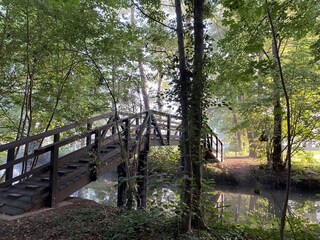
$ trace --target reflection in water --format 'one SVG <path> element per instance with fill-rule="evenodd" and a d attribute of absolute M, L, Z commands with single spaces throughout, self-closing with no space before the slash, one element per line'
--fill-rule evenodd
<path fill-rule="evenodd" d="M 112 206 L 116 206 L 117 204 L 117 185 L 116 187 L 117 181 L 116 174 L 115 172 L 111 172 L 103 176 L 96 181 L 89 184 L 71 195 L 73 197 L 78 197 L 95 201 L 99 203 L 107 204 Z"/>
<path fill-rule="evenodd" d="M 239 222 L 249 224 L 257 223 L 279 218 L 281 217 L 281 208 L 283 204 L 284 191 L 279 191 L 272 194 L 260 196 L 261 195 L 254 195 L 246 193 L 239 193 L 218 191 L 213 197 L 213 199 L 218 210 L 220 218 L 224 216 L 226 212 L 230 213 L 232 217 L 228 217 L 226 220 L 233 222 Z M 299 218 L 304 221 L 308 221 L 320 223 L 320 199 L 314 197 L 303 197 L 293 193 L 289 202 L 289 215 L 293 217 Z"/>
<path fill-rule="evenodd" d="M 250 190 L 239 189 L 237 193 L 234 189 L 220 189 L 212 194 L 209 194 L 210 202 L 214 203 L 217 209 L 219 219 L 234 222 L 239 222 L 254 225 L 263 224 L 277 218 L 281 217 L 281 208 L 283 205 L 284 191 L 272 191 L 272 194 L 261 191 L 261 195 L 253 195 Z M 117 196 L 117 176 L 116 172 L 110 172 L 96 181 L 91 183 L 73 194 L 72 196 L 93 200 L 100 203 L 116 206 Z M 297 217 L 304 221 L 310 221 L 320 223 L 320 197 L 301 195 L 292 192 L 289 203 L 289 212 L 290 216 Z M 154 206 L 160 206 L 167 203 L 171 208 L 179 202 L 176 187 L 160 186 L 149 191 L 149 202 Z"/>

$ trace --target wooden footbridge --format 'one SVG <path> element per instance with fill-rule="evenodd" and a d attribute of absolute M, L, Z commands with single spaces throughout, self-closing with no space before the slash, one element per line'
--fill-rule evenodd
<path fill-rule="evenodd" d="M 140 175 L 146 176 L 145 154 L 150 146 L 157 146 L 178 145 L 180 141 L 180 117 L 151 110 L 137 114 L 129 114 L 119 113 L 116 118 L 113 113 L 109 113 L 94 117 L 82 122 L 77 122 L 17 141 L 0 146 L 0 152 L 4 152 L 7 156 L 4 164 L 0 165 L 0 170 L 4 175 L 0 185 L 0 213 L 10 215 L 16 215 L 45 206 L 51 206 L 62 201 L 71 194 L 93 181 L 100 175 L 118 166 L 118 175 L 124 175 L 121 166 L 124 152 L 130 157 L 139 156 Z M 204 147 L 214 161 L 223 161 L 223 144 L 214 133 L 210 132 L 206 136 L 203 142 Z M 124 189 L 119 186 L 118 195 Z M 118 205 L 122 204 L 118 196 Z M 147 187 L 142 184 L 142 190 Z"/>

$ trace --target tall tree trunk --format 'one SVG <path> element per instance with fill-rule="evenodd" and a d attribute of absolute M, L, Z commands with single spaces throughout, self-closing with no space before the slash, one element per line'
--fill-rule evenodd
<path fill-rule="evenodd" d="M 274 118 L 274 122 L 273 143 L 272 165 L 274 171 L 280 171 L 282 168 L 282 144 L 281 146 L 282 140 L 282 108 L 280 100 L 280 91 L 281 86 L 276 76 L 274 76 L 274 83 L 275 87 L 274 92 L 274 108 L 273 112 Z M 275 58 L 274 61 L 276 61 Z"/>
<path fill-rule="evenodd" d="M 162 111 L 163 105 L 162 100 L 160 95 L 161 91 L 162 79 L 162 74 L 158 74 L 157 92 L 157 101 L 158 111 Z"/>
<path fill-rule="evenodd" d="M 241 152 L 242 152 L 242 144 L 241 131 L 239 130 L 237 130 L 236 135 L 237 142 L 237 146 L 236 151 Z M 232 111 L 233 123 L 235 127 L 238 123 L 238 118 L 236 113 L 233 109 Z"/>
<path fill-rule="evenodd" d="M 138 62 L 138 66 L 140 78 L 141 82 L 139 87 L 142 94 L 143 101 L 144 105 L 144 109 L 145 111 L 150 110 L 149 98 L 147 88 L 147 83 L 146 85 L 147 80 L 144 69 L 143 64 L 143 53 L 142 49 L 138 49 L 138 57 L 139 55 Z M 134 13 L 135 9 L 135 5 L 132 5 L 131 10 L 131 25 L 134 26 L 136 25 L 135 17 Z"/>
<path fill-rule="evenodd" d="M 286 216 L 288 205 L 290 191 L 291 179 L 291 147 L 292 149 L 291 140 L 291 114 L 290 101 L 286 86 L 284 79 L 282 68 L 277 41 L 276 35 L 276 31 L 273 23 L 270 11 L 267 0 L 265 0 L 267 11 L 268 18 L 272 34 L 273 46 L 274 63 L 277 70 L 278 76 L 280 80 L 286 103 L 286 107 L 287 137 L 287 161 L 288 165 L 287 172 L 287 183 L 285 197 L 283 206 L 282 210 L 280 226 L 280 240 L 284 240 L 284 235 L 286 219 Z"/>
<path fill-rule="evenodd" d="M 182 200 L 184 209 L 183 218 L 183 229 L 186 233 L 191 231 L 192 205 L 192 179 L 193 177 L 191 160 L 189 156 L 189 138 L 188 113 L 189 101 L 188 97 L 189 85 L 189 78 L 187 73 L 185 52 L 184 41 L 183 22 L 182 18 L 181 1 L 179 0 L 175 0 L 175 7 L 177 24 L 177 28 L 176 30 L 177 34 L 179 57 L 179 63 L 180 79 L 178 88 L 180 89 L 179 95 L 180 99 L 182 122 L 182 127 L 181 132 L 182 132 L 180 148 L 181 146 L 181 155 L 184 166 L 183 172 L 184 176 L 184 187 L 182 195 Z"/>
<path fill-rule="evenodd" d="M 141 87 L 140 85 L 143 100 L 145 111 L 150 110 L 149 98 L 147 88 L 147 83 L 146 85 L 147 80 L 141 58 L 140 60 L 139 58 L 138 65 L 140 75 L 141 83 Z M 142 58 L 142 51 L 140 51 L 141 56 Z"/>
<path fill-rule="evenodd" d="M 193 222 L 193 226 L 198 229 L 206 227 L 203 221 L 203 214 L 201 206 L 202 182 L 202 169 L 203 161 L 201 143 L 203 120 L 203 101 L 205 78 L 203 70 L 204 66 L 204 27 L 203 18 L 204 0 L 194 0 L 194 56 L 193 69 L 194 73 L 193 77 L 191 95 L 190 106 L 190 143 L 191 155 L 193 166 L 193 172 L 195 185 L 193 199 L 193 207 L 194 213 Z"/>
<path fill-rule="evenodd" d="M 247 133 L 249 144 L 249 157 L 256 158 L 257 156 L 257 146 L 255 142 L 255 139 L 254 132 L 248 129 L 247 128 Z"/>

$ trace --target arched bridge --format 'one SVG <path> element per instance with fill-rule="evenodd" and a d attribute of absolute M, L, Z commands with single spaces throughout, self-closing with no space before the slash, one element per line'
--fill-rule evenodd
<path fill-rule="evenodd" d="M 178 145 L 180 141 L 180 117 L 151 110 L 137 114 L 129 114 L 119 113 L 116 118 L 113 113 L 109 113 L 94 117 L 82 122 L 77 122 L 17 141 L 0 146 L 0 152 L 7 155 L 6 162 L 0 166 L 0 170 L 4 175 L 0 184 L 0 213 L 11 215 L 16 215 L 45 206 L 51 206 L 63 200 L 76 191 L 96 179 L 97 175 L 101 175 L 112 168 L 119 166 L 124 158 L 136 154 L 145 159 L 144 153 L 151 146 L 157 146 Z M 208 132 L 203 142 L 207 158 L 216 161 L 223 161 L 223 144 L 213 132 Z M 139 169 L 145 172 L 145 167 Z"/>

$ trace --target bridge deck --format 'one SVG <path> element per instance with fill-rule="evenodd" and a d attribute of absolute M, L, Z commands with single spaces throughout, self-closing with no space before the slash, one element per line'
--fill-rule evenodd
<path fill-rule="evenodd" d="M 0 146 L 0 151 L 7 151 L 7 163 L 0 166 L 0 170 L 5 170 L 6 178 L 5 182 L 0 184 L 0 213 L 11 215 L 17 215 L 28 211 L 57 203 L 63 200 L 73 193 L 97 178 L 97 176 L 102 174 L 115 167 L 120 163 L 122 158 L 121 154 L 125 149 L 131 156 L 140 150 L 146 130 L 149 128 L 151 132 L 150 141 L 150 146 L 178 145 L 180 140 L 179 121 L 179 117 L 153 111 L 143 113 L 129 116 L 125 116 L 121 119 L 115 119 L 110 113 L 107 123 L 93 129 L 92 125 L 102 119 L 106 120 L 104 115 L 89 119 L 83 123 L 73 124 L 16 142 Z M 222 143 L 214 134 L 208 134 L 205 142 L 207 147 L 215 158 L 222 161 Z M 50 162 L 40 164 L 36 164 L 34 168 L 26 169 L 23 173 L 17 176 L 13 176 L 13 167 L 23 163 L 30 165 L 33 161 L 38 161 L 39 156 L 50 153 Z M 20 147 L 28 148 L 32 142 L 38 142 L 49 137 L 53 138 L 53 143 L 37 148 L 32 151 L 25 153 L 23 157 L 16 157 L 12 158 L 12 152 L 15 152 Z M 68 144 L 76 142 L 80 140 L 86 140 L 85 146 L 78 148 L 63 156 L 59 156 L 59 151 Z M 85 130 L 61 140 L 60 137 L 64 131 L 73 130 L 80 125 L 85 125 Z"/>

